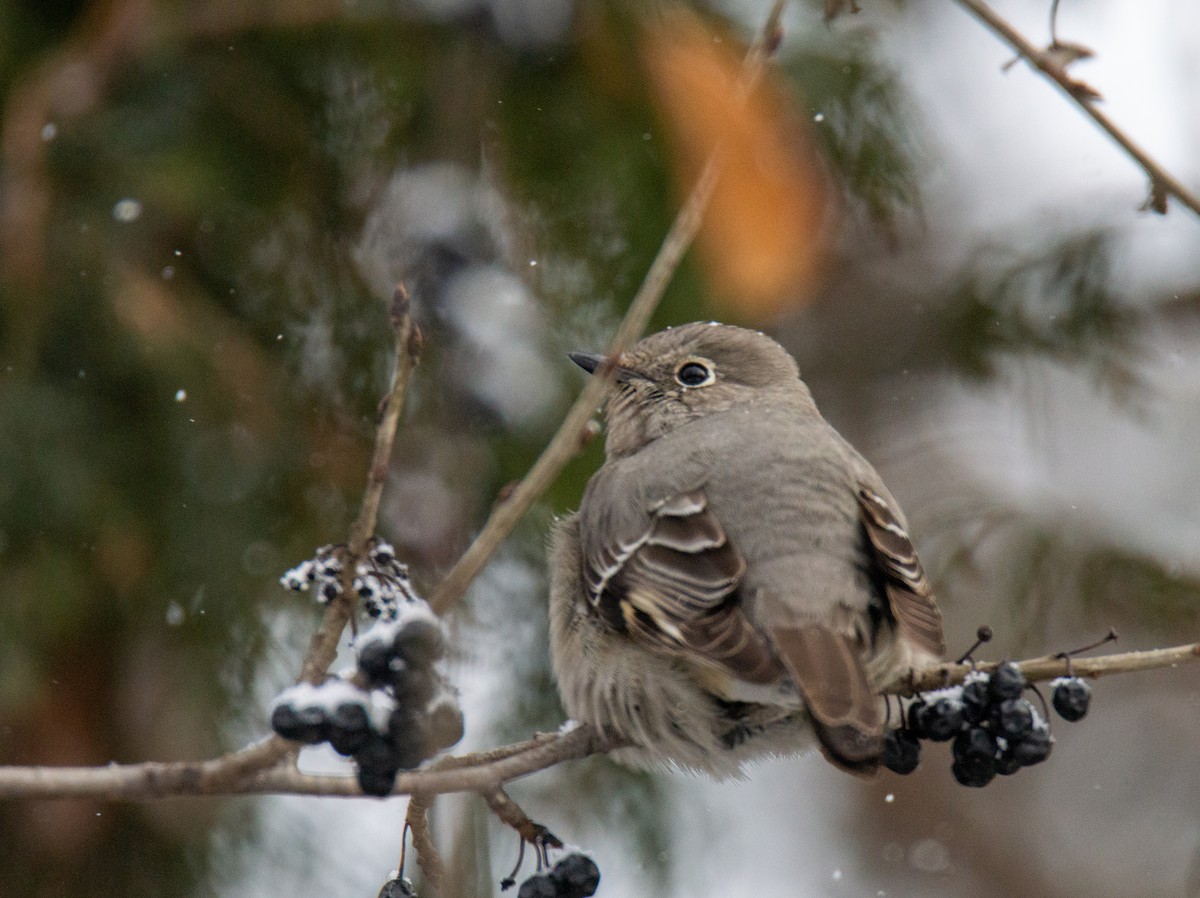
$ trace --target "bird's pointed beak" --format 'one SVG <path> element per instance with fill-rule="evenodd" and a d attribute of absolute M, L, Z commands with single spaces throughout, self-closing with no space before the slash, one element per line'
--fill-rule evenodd
<path fill-rule="evenodd" d="M 583 352 L 571 352 L 567 354 L 571 360 L 581 368 L 592 375 L 606 361 L 606 357 L 602 354 Z"/>

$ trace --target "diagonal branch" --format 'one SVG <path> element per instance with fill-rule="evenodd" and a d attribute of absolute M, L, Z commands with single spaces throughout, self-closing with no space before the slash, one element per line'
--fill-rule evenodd
<path fill-rule="evenodd" d="M 497 504 L 481 531 L 435 591 L 429 604 L 441 615 L 460 598 L 531 506 L 548 490 L 564 466 L 580 452 L 585 440 L 586 428 L 611 382 L 612 371 L 600 369 L 590 378 L 547 447 L 512 493 Z M 694 187 L 677 214 L 651 266 L 608 347 L 607 355 L 611 358 L 623 351 L 644 332 L 681 260 L 697 234 L 719 173 L 719 147 L 709 158 Z M 786 0 L 775 0 L 762 31 L 746 55 L 743 89 L 748 91 L 762 74 L 781 37 L 780 21 Z"/>
<path fill-rule="evenodd" d="M 358 560 L 364 553 L 367 541 L 374 532 L 394 439 L 405 402 L 410 374 L 419 360 L 422 335 L 411 318 L 409 296 L 401 283 L 395 290 L 389 312 L 389 318 L 394 337 L 395 363 L 390 389 L 382 403 L 368 478 L 359 514 L 351 528 L 348 550 L 351 559 L 343 566 L 343 582 L 340 594 L 327 604 L 320 625 L 312 637 L 301 667 L 300 680 L 317 683 L 322 680 L 335 658 L 341 635 L 354 612 L 357 596 L 350 583 Z M 276 735 L 208 762 L 212 766 L 203 770 L 201 779 L 209 789 L 234 784 L 253 772 L 271 767 L 284 759 L 296 746 Z"/>
<path fill-rule="evenodd" d="M 999 37 L 1050 79 L 1128 154 L 1132 157 L 1148 176 L 1151 188 L 1148 206 L 1157 212 L 1165 213 L 1167 196 L 1172 196 L 1194 213 L 1200 216 L 1200 198 L 1161 165 L 1103 112 L 1098 107 L 1096 94 L 1070 75 L 1064 63 L 1059 57 L 1034 45 L 982 0 L 954 0 L 980 20 Z"/>
<path fill-rule="evenodd" d="M 382 404 L 368 479 L 359 514 L 351 528 L 347 561 L 343 565 L 343 582 L 340 594 L 328 604 L 319 629 L 313 636 L 303 662 L 300 680 L 319 683 L 335 659 L 338 641 L 357 604 L 357 594 L 350 586 L 357 563 L 365 551 L 367 541 L 374 532 L 383 488 L 387 477 L 389 461 L 400 417 L 403 411 L 409 377 L 419 358 L 422 340 L 420 332 L 411 319 L 409 295 L 401 283 L 395 290 L 390 309 L 390 318 L 395 344 L 395 365 L 391 387 Z"/>

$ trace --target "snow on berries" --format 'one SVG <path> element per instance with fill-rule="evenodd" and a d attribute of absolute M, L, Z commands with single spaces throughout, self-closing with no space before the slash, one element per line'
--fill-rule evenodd
<path fill-rule="evenodd" d="M 356 669 L 348 675 L 330 678 L 318 685 L 301 683 L 285 689 L 272 704 L 271 727 L 281 737 L 311 745 L 328 742 L 336 752 L 354 759 L 359 785 L 366 795 L 386 796 L 392 791 L 397 773 L 414 768 L 462 739 L 464 722 L 456 691 L 439 668 L 448 646 L 440 620 L 411 587 L 406 567 L 397 561 L 392 546 L 380 540 L 372 540 L 364 560 L 356 564 L 352 588 L 375 623 L 355 638 Z M 322 604 L 338 597 L 342 593 L 344 547 L 325 546 L 315 556 L 282 575 L 281 584 L 295 591 L 313 590 Z"/>
<path fill-rule="evenodd" d="M 397 560 L 393 547 L 385 541 L 375 538 L 370 542 L 365 556 L 355 567 L 349 586 L 362 602 L 369 616 L 383 620 L 394 619 L 404 605 L 422 602 L 411 586 L 407 566 Z M 346 546 L 325 545 L 318 549 L 315 558 L 304 561 L 284 574 L 280 579 L 281 585 L 290 590 L 300 592 L 311 590 L 319 604 L 327 604 L 340 596 L 343 589 L 343 560 L 347 553 Z"/>
<path fill-rule="evenodd" d="M 919 764 L 922 741 L 951 741 L 952 774 L 961 785 L 977 788 L 987 785 L 997 776 L 1010 776 L 1023 768 L 1038 764 L 1049 758 L 1054 742 L 1044 711 L 1023 696 L 1031 688 L 1017 665 L 1006 661 L 989 672 L 972 670 L 961 685 L 918 695 L 909 703 L 900 727 L 889 731 L 885 737 L 883 765 L 897 774 L 911 774 Z M 1067 676 L 1052 681 L 1052 703 L 1059 716 L 1068 721 L 1078 721 L 1087 714 L 1092 688 L 1079 677 Z"/>

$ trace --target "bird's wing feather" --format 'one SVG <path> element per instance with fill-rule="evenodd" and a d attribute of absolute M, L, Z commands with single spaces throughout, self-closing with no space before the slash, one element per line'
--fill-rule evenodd
<path fill-rule="evenodd" d="M 592 493 L 589 504 L 598 526 L 584 526 L 584 588 L 595 611 L 613 626 L 653 646 L 693 658 L 701 658 L 748 682 L 773 682 L 782 673 L 768 645 L 746 617 L 735 594 L 745 570 L 744 560 L 728 539 L 701 488 L 674 494 L 645 508 L 603 507 L 605 495 Z"/>
<path fill-rule="evenodd" d="M 933 598 L 932 590 L 909 536 L 887 500 L 875 490 L 860 482 L 857 492 L 861 518 L 876 564 L 883 575 L 884 588 L 891 612 L 899 628 L 917 646 L 936 656 L 944 654 L 945 648 L 941 614 Z"/>
<path fill-rule="evenodd" d="M 771 639 L 808 709 L 823 753 L 832 763 L 854 774 L 871 775 L 877 770 L 883 749 L 883 724 L 878 698 L 871 689 L 855 644 L 849 637 L 820 626 L 788 627 L 779 626 L 772 628 Z"/>

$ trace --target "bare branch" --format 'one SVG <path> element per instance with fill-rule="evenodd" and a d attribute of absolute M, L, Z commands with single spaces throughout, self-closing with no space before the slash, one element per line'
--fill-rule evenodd
<path fill-rule="evenodd" d="M 619 747 L 621 743 L 586 726 L 578 726 L 568 731 L 546 735 L 527 741 L 522 751 L 476 764 L 467 759 L 445 759 L 446 762 L 457 760 L 459 764 L 435 764 L 430 769 L 403 773 L 398 776 L 392 794 L 399 795 L 420 791 L 431 794 L 458 792 L 486 793 L 497 786 L 570 760 L 576 760 Z M 289 786 L 284 791 L 293 793 L 352 796 L 361 795 L 354 778 L 337 776 L 306 776 L 295 771 L 277 768 L 261 773 L 245 784 L 247 792 L 277 792 L 280 786 Z M 0 797 L 5 793 L 0 785 Z"/>
<path fill-rule="evenodd" d="M 291 766 L 280 765 L 246 775 L 239 782 L 214 784 L 214 774 L 224 777 L 228 756 L 203 762 L 154 762 L 96 767 L 0 767 L 0 798 L 38 798 L 93 797 L 119 801 L 138 801 L 204 795 L 285 794 L 354 797 L 363 796 L 353 776 L 307 775 Z M 583 725 L 567 731 L 539 736 L 522 743 L 474 756 L 441 759 L 426 769 L 399 774 L 392 795 L 419 793 L 430 795 L 457 792 L 488 792 L 500 785 L 566 761 L 612 750 L 621 744 Z"/>
<path fill-rule="evenodd" d="M 248 776 L 279 764 L 298 750 L 296 745 L 276 735 L 272 735 L 261 741 L 241 749 L 225 754 L 202 765 L 197 782 L 214 794 L 231 789 Z"/>
<path fill-rule="evenodd" d="M 445 874 L 445 866 L 431 836 L 428 819 L 428 812 L 432 804 L 434 796 L 422 792 L 412 794 L 406 813 L 406 825 L 412 834 L 413 847 L 416 852 L 418 864 L 425 879 L 435 892 L 439 890 Z"/>
<path fill-rule="evenodd" d="M 252 771 L 233 781 L 229 777 L 230 766 L 245 758 L 261 759 L 260 753 L 277 740 L 270 740 L 231 755 L 203 762 L 150 763 L 96 767 L 0 767 L 0 798 L 41 798 L 94 797 L 120 801 L 139 801 L 198 795 L 279 794 L 354 797 L 362 796 L 354 776 L 307 775 L 291 766 L 278 765 L 265 770 Z M 425 796 L 455 792 L 477 792 L 494 804 L 497 791 L 508 782 L 564 762 L 614 750 L 624 744 L 585 725 L 552 734 L 543 734 L 523 742 L 472 755 L 443 758 L 421 770 L 399 774 L 392 794 L 419 794 Z M 1170 648 L 1069 659 L 1071 674 L 1094 678 L 1113 674 L 1171 668 L 1200 659 L 1200 642 Z M 901 678 L 882 690 L 890 694 L 904 695 L 959 683 L 972 668 L 968 664 L 934 665 Z M 1060 656 L 1024 660 L 1018 665 L 1031 683 L 1068 674 L 1068 661 Z M 991 671 L 997 664 L 980 662 L 975 669 Z"/>
<path fill-rule="evenodd" d="M 612 376 L 612 370 L 598 369 L 567 413 L 557 432 L 525 477 L 495 508 L 478 535 L 436 590 L 429 604 L 441 615 L 463 595 L 473 581 L 527 511 L 548 490 L 564 466 L 580 452 L 586 427 L 602 400 Z M 623 351 L 643 333 L 669 282 L 698 231 L 718 175 L 720 148 L 711 155 L 689 196 L 677 214 L 651 266 L 607 350 L 610 359 Z M 785 0 L 776 0 L 763 28 L 746 57 L 744 89 L 748 90 L 761 76 L 767 61 L 779 44 L 781 32 L 780 22 Z"/>
<path fill-rule="evenodd" d="M 1017 662 L 1027 681 L 1037 682 L 1071 674 L 1083 677 L 1096 678 L 1107 675 L 1173 667 L 1179 664 L 1200 659 L 1200 643 L 1163 649 L 1112 654 L 1089 658 L 1064 658 L 1057 655 Z M 889 693 L 905 695 L 961 683 L 970 670 L 990 671 L 998 665 L 995 661 L 975 665 L 950 663 L 934 666 L 905 676 L 884 690 Z"/>
<path fill-rule="evenodd" d="M 1195 214 L 1200 215 L 1200 198 L 1164 168 L 1097 107 L 1098 96 L 1085 84 L 1073 78 L 1068 72 L 1062 56 L 1053 52 L 1057 40 L 1047 49 L 1038 48 L 991 8 L 984 0 L 956 0 L 1017 52 L 1048 77 L 1128 154 L 1135 160 L 1149 178 L 1151 199 L 1148 207 L 1160 212 L 1166 212 L 1165 196 L 1173 196 Z"/>

